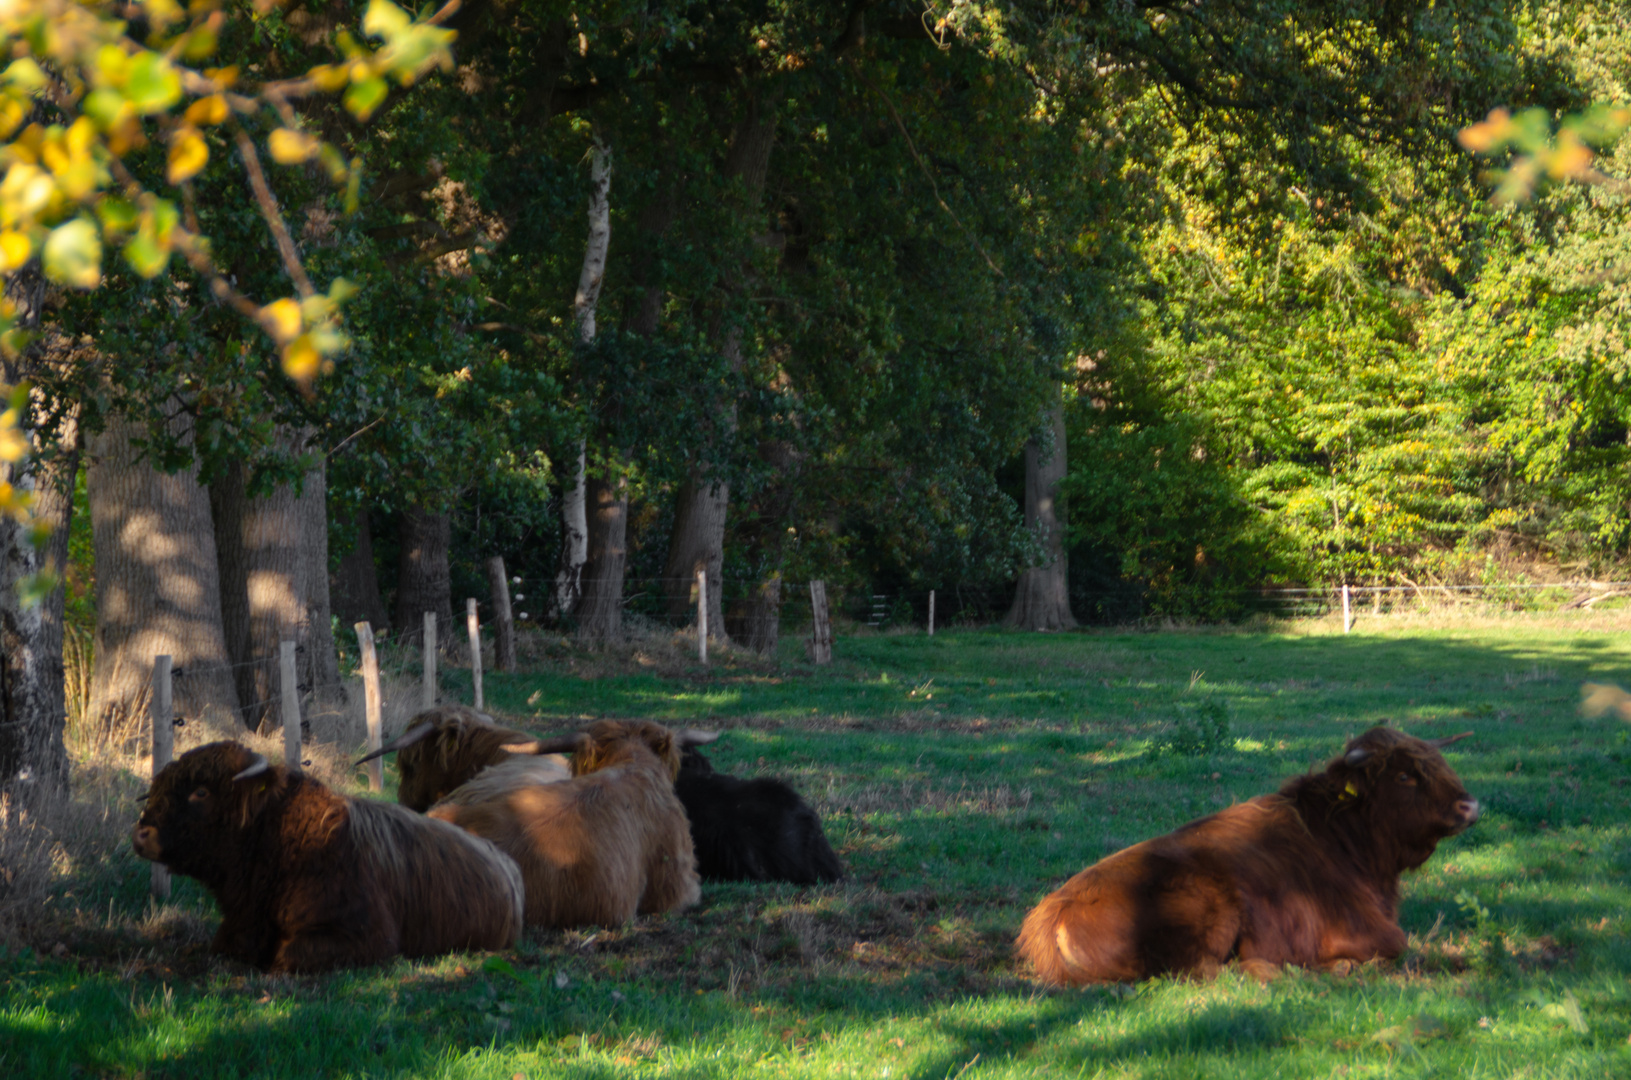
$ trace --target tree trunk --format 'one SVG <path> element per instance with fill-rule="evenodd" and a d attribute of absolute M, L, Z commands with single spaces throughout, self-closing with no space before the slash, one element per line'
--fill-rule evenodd
<path fill-rule="evenodd" d="M 774 655 L 779 643 L 779 616 L 783 584 L 781 574 L 777 571 L 760 583 L 745 597 L 733 604 L 730 610 L 730 632 L 737 642 L 759 653 Z"/>
<path fill-rule="evenodd" d="M 3 651 L 0 721 L 0 791 L 22 781 L 39 793 L 65 791 L 68 783 L 68 762 L 65 744 L 66 714 L 63 653 L 64 577 L 79 452 L 77 417 L 68 416 L 46 458 L 4 467 L 4 480 L 35 493 L 34 519 L 52 529 L 43 548 L 34 548 L 23 525 L 8 519 L 0 526 L 6 553 L 0 572 L 0 646 Z M 37 605 L 30 605 L 18 591 L 28 579 L 40 573 L 56 574 L 56 583 Z"/>
<path fill-rule="evenodd" d="M 239 712 L 224 631 L 217 551 L 211 522 L 209 493 L 198 483 L 196 465 L 170 475 L 160 473 L 130 442 L 143 429 L 126 418 L 114 417 L 105 431 L 88 441 L 87 487 L 96 568 L 95 595 L 97 616 L 89 722 L 102 732 L 138 730 L 146 713 L 154 655 L 170 654 L 175 665 L 174 704 L 177 717 L 195 718 L 211 708 Z M 175 424 L 185 440 L 190 421 L 180 413 Z"/>
<path fill-rule="evenodd" d="M 337 700 L 343 695 L 334 636 L 330 587 L 327 497 L 326 488 L 326 458 L 319 457 L 314 468 L 307 472 L 297 502 L 297 513 L 303 525 L 303 593 L 305 601 L 307 634 L 303 642 L 309 655 L 298 658 L 302 683 L 309 681 L 310 691 L 320 700 Z"/>
<path fill-rule="evenodd" d="M 563 540 L 561 550 L 561 564 L 556 578 L 555 597 L 557 615 L 564 618 L 577 608 L 582 592 L 582 573 L 588 550 L 588 535 L 585 482 L 586 446 L 582 439 L 576 445 L 576 458 L 570 484 L 563 483 L 562 510 Z"/>
<path fill-rule="evenodd" d="M 710 484 L 693 472 L 677 492 L 675 515 L 664 572 L 664 588 L 670 620 L 677 625 L 688 616 L 696 598 L 696 579 L 699 569 L 707 573 L 707 622 L 711 637 L 727 638 L 726 624 L 722 615 L 723 571 L 723 544 L 728 506 L 728 485 L 723 480 Z"/>
<path fill-rule="evenodd" d="M 574 317 L 580 343 L 588 345 L 596 338 L 598 302 L 603 283 L 610 238 L 609 193 L 611 177 L 611 158 L 609 149 L 596 137 L 591 153 L 591 188 L 587 211 L 588 233 L 578 286 L 574 299 Z M 561 566 L 557 576 L 555 600 L 558 611 L 563 617 L 577 608 L 583 595 L 582 573 L 589 554 L 589 528 L 587 520 L 586 441 L 579 439 L 570 487 L 563 484 L 563 536 Z"/>
<path fill-rule="evenodd" d="M 360 621 L 368 621 L 378 635 L 391 626 L 379 592 L 377 569 L 374 557 L 368 511 L 364 509 L 357 512 L 355 539 L 352 549 L 342 557 L 331 579 L 333 610 L 338 616 L 342 626 L 349 627 Z"/>
<path fill-rule="evenodd" d="M 39 436 L 30 431 L 30 459 L 0 464 L 0 480 L 18 491 L 35 493 L 34 521 L 53 529 L 50 540 L 41 547 L 34 546 L 30 523 L 0 516 L 0 691 L 0 793 L 13 793 L 27 802 L 57 796 L 67 791 L 69 772 L 64 738 L 66 722 L 62 645 L 63 585 L 61 581 L 39 602 L 34 586 L 41 572 L 64 571 L 78 449 L 76 416 L 64 417 L 52 445 L 43 445 Z M 41 330 L 46 283 L 36 262 L 5 278 L 4 295 L 13 305 L 18 327 L 27 331 Z M 49 328 L 39 341 L 5 360 L 0 373 L 8 390 L 66 355 L 72 344 Z M 36 393 L 32 406 L 49 405 Z"/>
<path fill-rule="evenodd" d="M 251 730 L 279 722 L 273 704 L 280 692 L 278 664 L 281 641 L 296 642 L 300 691 L 322 694 L 338 693 L 339 680 L 331 629 L 327 583 L 326 486 L 322 466 L 306 472 L 299 492 L 286 483 L 264 497 L 249 497 L 247 469 L 237 462 L 210 488 L 221 580 L 223 622 L 246 726 Z M 279 438 L 288 452 L 297 456 L 306 452 L 308 434 L 289 432 Z"/>
<path fill-rule="evenodd" d="M 437 618 L 437 641 L 444 644 L 452 641 L 453 628 L 449 558 L 450 540 L 450 519 L 446 513 L 431 513 L 417 507 L 410 507 L 403 513 L 399 532 L 400 544 L 395 619 L 400 641 L 417 642 L 423 638 L 423 613 L 434 612 Z"/>
<path fill-rule="evenodd" d="M 606 642 L 617 641 L 622 635 L 622 593 L 626 556 L 625 550 L 628 503 L 625 481 L 592 476 L 586 485 L 589 505 L 589 556 L 583 571 L 583 591 L 578 610 L 579 634 L 589 640 Z"/>
<path fill-rule="evenodd" d="M 1004 621 L 1008 625 L 1037 630 L 1069 629 L 1077 625 L 1069 606 L 1068 567 L 1064 543 L 1065 519 L 1057 500 L 1058 483 L 1066 476 L 1067 456 L 1066 435 L 1062 401 L 1056 401 L 1049 413 L 1053 447 L 1045 451 L 1033 438 L 1025 448 L 1025 524 L 1038 538 L 1044 550 L 1044 562 L 1021 573 L 1012 605 Z"/>
<path fill-rule="evenodd" d="M 705 467 L 694 467 L 679 491 L 664 573 L 668 615 L 674 621 L 689 613 L 697 570 L 706 570 L 710 582 L 719 583 L 709 591 L 708 627 L 723 639 L 726 625 L 721 615 L 723 552 L 729 504 L 729 485 L 722 480 L 708 481 Z M 775 114 L 762 112 L 755 98 L 745 119 L 736 127 L 722 171 L 727 183 L 740 183 L 738 212 L 744 219 L 758 220 L 776 125 Z M 734 433 L 737 421 L 735 400 L 723 400 L 717 406 L 713 435 L 721 441 Z M 741 370 L 741 327 L 731 326 L 724 329 L 721 352 L 733 370 Z M 708 461 L 709 455 L 705 446 L 700 459 Z"/>

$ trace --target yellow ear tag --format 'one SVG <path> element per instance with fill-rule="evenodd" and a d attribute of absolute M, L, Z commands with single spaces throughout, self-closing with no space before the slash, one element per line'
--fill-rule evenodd
<path fill-rule="evenodd" d="M 1351 781 L 1346 784 L 1345 791 L 1346 795 L 1351 796 L 1357 796 L 1358 792 L 1356 786 Z"/>

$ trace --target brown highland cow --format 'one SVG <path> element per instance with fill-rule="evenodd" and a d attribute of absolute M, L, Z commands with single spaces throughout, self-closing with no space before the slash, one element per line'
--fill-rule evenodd
<path fill-rule="evenodd" d="M 503 949 L 517 944 L 522 928 L 523 887 L 517 865 L 488 842 L 395 805 L 342 796 L 310 777 L 291 773 L 235 742 L 218 742 L 191 750 L 156 775 L 132 839 L 136 854 L 203 883 L 213 893 L 224 915 L 212 951 L 270 972 L 308 972 L 381 963 L 398 954 L 415 957 L 465 949 Z"/>
<path fill-rule="evenodd" d="M 1209 978 L 1231 958 L 1257 977 L 1269 978 L 1284 964 L 1340 970 L 1352 963 L 1399 956 L 1407 940 L 1397 921 L 1399 875 L 1428 861 L 1439 841 L 1462 831 L 1478 819 L 1479 807 L 1438 751 L 1462 736 L 1426 741 L 1378 726 L 1357 737 L 1321 772 L 1292 778 L 1276 794 L 1260 796 L 1104 858 L 1075 876 L 1033 908 L 1024 923 L 1017 944 L 1043 981 L 1056 984 L 1133 981 L 1169 972 Z"/>
<path fill-rule="evenodd" d="M 571 736 L 538 744 L 537 752 L 572 751 L 572 779 L 540 784 L 502 767 L 487 768 L 429 809 L 429 814 L 490 840 L 519 864 L 525 885 L 526 923 L 545 926 L 620 925 L 640 914 L 677 910 L 698 902 L 700 891 L 688 821 L 672 785 L 679 766 L 679 750 L 672 732 L 654 722 L 602 720 Z"/>

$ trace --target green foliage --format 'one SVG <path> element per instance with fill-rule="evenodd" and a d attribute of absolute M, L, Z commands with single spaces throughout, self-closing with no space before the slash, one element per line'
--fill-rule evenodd
<path fill-rule="evenodd" d="M 1208 757 L 1231 748 L 1233 743 L 1229 720 L 1227 702 L 1214 696 L 1179 712 L 1171 727 L 1151 739 L 1148 751 L 1152 757 L 1167 755 L 1187 757 Z"/>

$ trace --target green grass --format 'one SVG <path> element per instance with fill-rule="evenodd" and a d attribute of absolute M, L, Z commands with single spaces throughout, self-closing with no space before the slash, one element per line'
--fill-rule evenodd
<path fill-rule="evenodd" d="M 598 932 L 538 932 L 500 963 L 476 954 L 317 978 L 272 979 L 208 958 L 209 903 L 183 882 L 172 911 L 142 918 L 147 867 L 122 851 L 79 865 L 62 884 L 64 958 L 30 952 L 0 957 L 0 1075 L 432 1077 L 743 1075 L 902 1077 L 1593 1077 L 1631 1076 L 1631 805 L 1626 724 L 1577 716 L 1579 682 L 1631 678 L 1631 623 L 1602 612 L 1571 619 L 1385 623 L 1345 637 L 1318 623 L 1268 632 L 1021 634 L 978 632 L 840 638 L 831 669 L 809 669 L 790 644 L 778 666 L 724 660 L 708 671 L 560 652 L 532 674 L 486 677 L 489 704 L 540 731 L 561 730 L 580 717 L 615 714 L 727 729 L 712 755 L 722 769 L 788 777 L 817 805 L 852 877 L 838 887 L 707 886 L 699 909 Z M 1418 735 L 1477 732 L 1446 755 L 1486 808 L 1483 820 L 1406 880 L 1402 917 L 1412 948 L 1402 962 L 1338 977 L 1293 972 L 1268 987 L 1230 973 L 1210 985 L 1171 980 L 1083 991 L 1039 991 L 1011 955 L 1011 939 L 1027 907 L 1073 872 L 1111 851 L 1257 793 L 1333 754 L 1347 736 L 1384 719 Z M 1210 702 L 1223 703 L 1230 736 L 1211 753 L 1149 752 Z M 455 698 L 469 679 L 454 671 L 445 684 Z"/>

